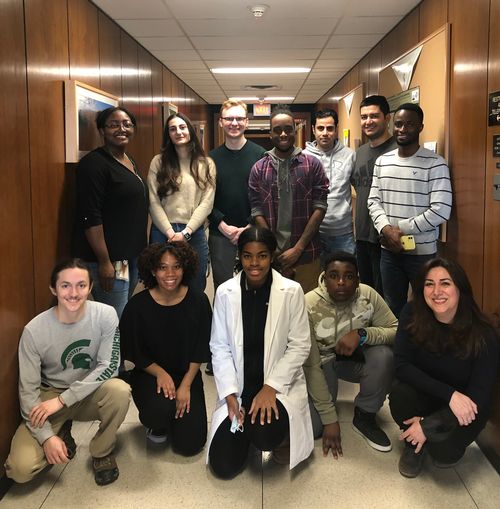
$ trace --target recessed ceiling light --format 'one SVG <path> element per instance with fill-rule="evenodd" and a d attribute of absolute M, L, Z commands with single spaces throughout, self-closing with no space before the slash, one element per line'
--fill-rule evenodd
<path fill-rule="evenodd" d="M 249 67 L 245 68 L 229 67 L 225 67 L 223 68 L 214 68 L 210 69 L 212 73 L 217 74 L 276 74 L 299 73 L 309 73 L 311 69 L 307 67 Z"/>

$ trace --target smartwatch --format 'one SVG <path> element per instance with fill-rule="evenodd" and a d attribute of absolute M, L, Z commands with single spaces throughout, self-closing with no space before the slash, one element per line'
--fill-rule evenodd
<path fill-rule="evenodd" d="M 186 230 L 184 230 L 181 232 L 183 236 L 186 241 L 190 241 L 192 237 L 192 235 Z"/>
<path fill-rule="evenodd" d="M 357 329 L 357 331 L 360 338 L 359 345 L 359 346 L 363 346 L 365 343 L 367 339 L 367 333 L 366 329 L 362 328 Z"/>

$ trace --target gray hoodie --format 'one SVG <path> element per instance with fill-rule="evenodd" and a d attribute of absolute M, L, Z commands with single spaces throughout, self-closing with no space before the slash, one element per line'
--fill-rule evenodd
<path fill-rule="evenodd" d="M 306 143 L 306 148 L 303 152 L 314 156 L 322 162 L 326 175 L 330 182 L 330 187 L 328 197 L 328 206 L 326 214 L 320 227 L 320 233 L 331 236 L 337 236 L 352 233 L 353 229 L 350 180 L 355 164 L 355 152 L 346 147 L 337 139 L 334 146 L 329 152 L 324 152 L 318 148 L 316 141 Z"/>

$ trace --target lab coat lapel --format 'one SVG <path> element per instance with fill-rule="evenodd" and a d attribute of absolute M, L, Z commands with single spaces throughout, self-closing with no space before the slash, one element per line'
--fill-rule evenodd
<path fill-rule="evenodd" d="M 283 282 L 283 277 L 277 272 L 273 270 L 272 277 L 273 275 L 273 281 L 271 287 L 265 330 L 265 344 L 266 348 L 264 360 L 266 364 L 271 359 L 272 347 L 274 341 L 277 333 L 279 333 L 278 326 L 281 319 L 282 308 L 284 303 Z"/>

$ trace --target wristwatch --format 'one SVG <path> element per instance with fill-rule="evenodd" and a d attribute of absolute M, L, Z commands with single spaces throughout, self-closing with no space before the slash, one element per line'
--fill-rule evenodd
<path fill-rule="evenodd" d="M 363 346 L 367 339 L 367 333 L 366 329 L 362 328 L 357 329 L 358 336 L 360 337 L 359 346 Z"/>
<path fill-rule="evenodd" d="M 181 232 L 183 236 L 186 241 L 190 241 L 192 237 L 192 235 L 186 230 L 184 230 Z"/>

